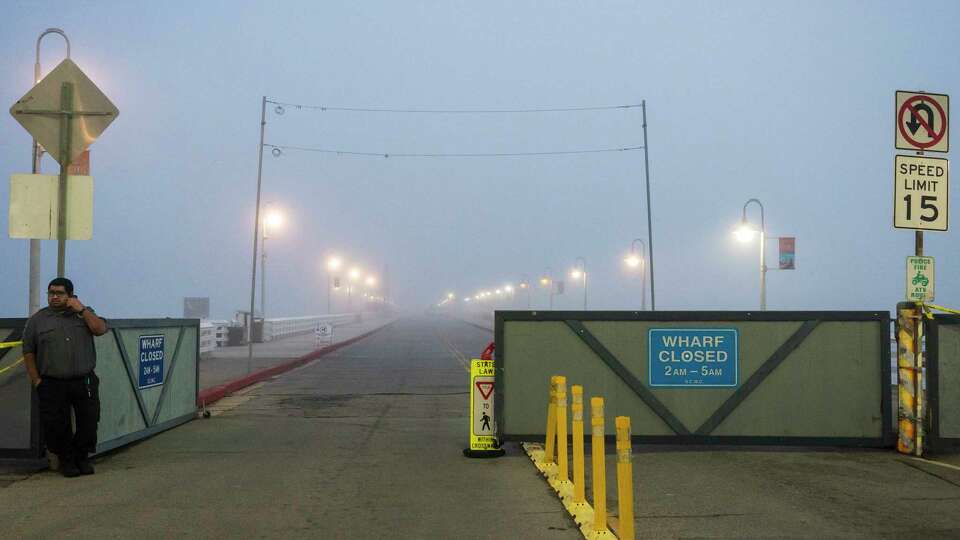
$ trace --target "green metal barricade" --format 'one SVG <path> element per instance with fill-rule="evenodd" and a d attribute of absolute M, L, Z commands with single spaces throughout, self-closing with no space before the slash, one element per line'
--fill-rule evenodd
<path fill-rule="evenodd" d="M 100 380 L 101 417 L 99 422 L 97 452 L 103 452 L 139 440 L 188 421 L 196 417 L 199 380 L 199 319 L 107 319 L 110 329 L 107 334 L 95 338 L 97 353 L 97 374 Z M 40 433 L 36 397 L 22 364 L 22 349 L 18 347 L 0 348 L 0 441 L 0 457 L 17 458 L 40 457 L 43 449 Z M 19 341 L 26 318 L 0 319 L 0 342 Z"/>
<path fill-rule="evenodd" d="M 495 321 L 498 430 L 503 440 L 535 440 L 543 438 L 547 406 L 547 391 L 551 375 L 565 375 L 569 383 L 584 385 L 584 397 L 603 396 L 610 416 L 631 416 L 634 440 L 641 443 L 784 444 L 887 447 L 893 444 L 890 390 L 890 320 L 887 312 L 561 312 L 499 311 Z"/>

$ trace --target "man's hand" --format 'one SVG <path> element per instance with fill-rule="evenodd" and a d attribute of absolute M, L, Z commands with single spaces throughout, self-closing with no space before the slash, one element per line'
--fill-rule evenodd
<path fill-rule="evenodd" d="M 38 378 L 32 381 L 32 383 L 34 388 L 37 388 L 42 382 L 42 378 Z"/>
<path fill-rule="evenodd" d="M 85 306 L 80 302 L 78 298 L 74 296 L 67 299 L 66 304 L 67 307 L 77 313 L 82 312 Z"/>

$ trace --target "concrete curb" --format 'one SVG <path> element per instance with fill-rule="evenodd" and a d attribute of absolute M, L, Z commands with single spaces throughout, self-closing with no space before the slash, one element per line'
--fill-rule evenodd
<path fill-rule="evenodd" d="M 235 380 L 202 390 L 197 394 L 197 406 L 202 408 L 215 402 L 243 388 L 304 365 L 314 360 L 364 339 L 385 328 L 394 324 L 395 320 L 363 334 L 349 339 L 311 352 L 291 361 L 257 371 Z"/>

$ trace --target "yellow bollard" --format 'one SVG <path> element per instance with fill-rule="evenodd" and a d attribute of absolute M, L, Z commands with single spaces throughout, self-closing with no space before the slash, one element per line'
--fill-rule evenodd
<path fill-rule="evenodd" d="M 604 399 L 600 397 L 592 397 L 591 402 L 592 449 L 593 500 L 594 518 L 589 539 L 598 539 L 615 538 L 607 528 L 606 509 L 605 455 L 605 446 Z"/>
<path fill-rule="evenodd" d="M 557 476 L 550 482 L 561 498 L 567 497 L 572 489 L 572 485 L 569 479 L 568 458 L 567 406 L 566 380 L 565 376 L 557 376 L 555 385 L 556 405 L 556 433 L 557 439 L 556 446 L 558 470 Z"/>
<path fill-rule="evenodd" d="M 616 425 L 617 472 L 618 492 L 619 526 L 616 536 L 621 540 L 631 540 L 635 539 L 634 522 L 633 493 L 633 477 L 630 417 L 618 416 L 615 421 Z"/>
<path fill-rule="evenodd" d="M 545 444 L 543 460 L 542 464 L 545 468 L 554 463 L 554 452 L 556 432 L 556 383 L 557 375 L 550 378 L 550 385 Z M 540 469 L 546 474 L 546 469 Z"/>
<path fill-rule="evenodd" d="M 578 524 L 591 523 L 594 515 L 592 509 L 585 499 L 584 451 L 583 408 L 583 387 L 579 385 L 571 386 L 572 402 L 571 409 L 572 417 L 573 459 L 573 491 L 572 498 L 568 498 L 564 502 L 568 510 Z"/>

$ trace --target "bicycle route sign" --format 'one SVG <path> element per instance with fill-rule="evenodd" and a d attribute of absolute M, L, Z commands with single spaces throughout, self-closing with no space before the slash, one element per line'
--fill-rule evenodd
<path fill-rule="evenodd" d="M 897 91 L 895 95 L 896 116 L 895 125 L 895 148 L 903 150 L 949 152 L 949 96 L 944 94 L 904 91 Z"/>

